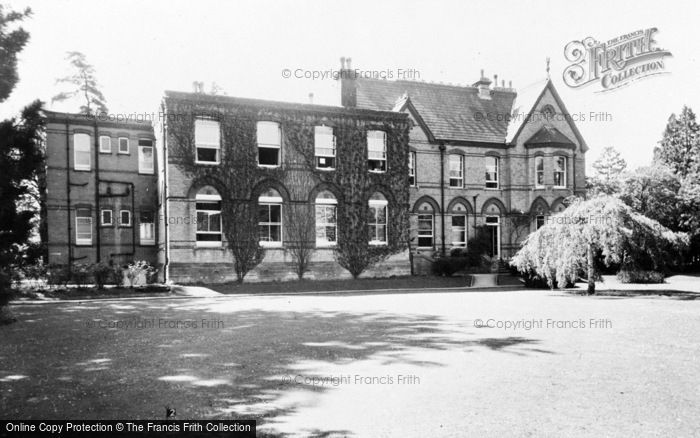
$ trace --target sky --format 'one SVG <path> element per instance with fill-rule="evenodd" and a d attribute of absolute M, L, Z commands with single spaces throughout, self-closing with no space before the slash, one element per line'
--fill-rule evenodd
<path fill-rule="evenodd" d="M 227 95 L 307 103 L 312 92 L 316 104 L 340 105 L 339 83 L 331 79 L 296 78 L 305 72 L 338 70 L 341 56 L 351 57 L 355 68 L 388 72 L 397 77 L 401 71 L 413 72 L 413 79 L 469 85 L 478 80 L 482 68 L 486 76 L 512 81 L 515 90 L 523 90 L 547 77 L 546 58 L 551 58 L 550 75 L 570 113 L 587 116 L 577 124 L 590 149 L 586 157 L 588 168 L 606 145 L 619 149 L 631 169 L 651 164 L 653 148 L 661 138 L 669 116 L 687 105 L 700 112 L 699 60 L 700 39 L 695 25 L 700 14 L 700 1 L 656 1 L 419 1 L 415 0 L 381 1 L 226 1 L 222 0 L 164 1 L 0 0 L 14 10 L 30 6 L 34 16 L 22 25 L 32 36 L 19 58 L 20 82 L 8 100 L 0 104 L 0 118 L 16 115 L 23 106 L 38 98 L 47 102 L 47 109 L 78 112 L 79 100 L 50 105 L 51 97 L 64 90 L 55 80 L 70 73 L 65 56 L 67 51 L 82 51 L 95 68 L 111 114 L 133 115 L 155 113 L 165 90 L 193 91 L 192 81 L 203 81 L 207 90 L 215 82 Z M 569 88 L 561 78 L 568 64 L 563 51 L 568 42 L 591 37 L 602 42 L 640 29 L 657 28 L 656 45 L 673 53 L 664 60 L 667 74 L 650 77 L 613 91 L 596 93 L 601 87 Z M 282 76 L 286 68 L 293 74 L 289 79 Z M 604 115 L 591 121 L 590 113 Z"/>

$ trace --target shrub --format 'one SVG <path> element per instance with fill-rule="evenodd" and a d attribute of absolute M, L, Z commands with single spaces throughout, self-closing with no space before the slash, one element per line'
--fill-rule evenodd
<path fill-rule="evenodd" d="M 107 263 L 104 262 L 94 263 L 95 264 L 90 265 L 90 272 L 98 289 L 104 289 L 105 284 L 109 281 L 113 273 L 113 268 Z"/>
<path fill-rule="evenodd" d="M 550 288 L 552 289 L 559 288 L 556 278 L 553 278 L 553 284 L 550 286 L 547 281 L 547 279 L 537 274 L 534 270 L 531 269 L 527 271 L 519 274 L 524 281 L 525 287 L 542 289 L 543 288 Z M 572 281 L 568 281 L 562 288 L 573 288 L 576 284 Z"/>
<path fill-rule="evenodd" d="M 26 265 L 22 269 L 24 276 L 28 281 L 30 286 L 35 289 L 42 288 L 46 287 L 47 279 L 48 267 L 40 258 L 36 262 Z"/>
<path fill-rule="evenodd" d="M 68 265 L 58 264 L 50 264 L 47 269 L 46 275 L 48 284 L 50 285 L 63 287 L 65 288 L 71 278 L 70 270 Z"/>
<path fill-rule="evenodd" d="M 134 282 L 143 274 L 147 280 L 150 274 L 151 276 L 155 270 L 147 261 L 141 260 L 140 261 L 136 261 L 130 264 L 126 268 L 126 275 L 129 282 L 130 287 L 134 289 Z"/>
<path fill-rule="evenodd" d="M 90 279 L 92 274 L 91 269 L 91 264 L 78 263 L 73 265 L 72 276 L 70 276 L 72 282 L 76 284 L 78 288 L 82 288 L 86 287 Z"/>
<path fill-rule="evenodd" d="M 448 277 L 463 269 L 467 266 L 467 257 L 453 257 L 442 257 L 435 260 L 432 265 L 432 269 L 434 274 L 440 276 L 446 276 Z"/>
<path fill-rule="evenodd" d="M 643 284 L 648 283 L 652 283 L 656 284 L 664 282 L 664 274 L 660 272 L 656 271 L 646 270 L 628 270 L 624 269 L 618 272 L 617 277 L 621 283 L 639 283 Z"/>

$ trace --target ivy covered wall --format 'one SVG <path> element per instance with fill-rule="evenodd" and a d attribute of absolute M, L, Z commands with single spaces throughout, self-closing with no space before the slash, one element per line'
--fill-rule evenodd
<path fill-rule="evenodd" d="M 223 228 L 229 246 L 236 244 L 228 237 L 236 236 L 235 227 L 246 221 L 254 225 L 257 221 L 255 215 L 258 196 L 268 188 L 275 188 L 283 197 L 283 209 L 297 203 L 313 203 L 318 192 L 329 189 L 337 198 L 338 253 L 354 252 L 378 260 L 385 256 L 403 251 L 406 247 L 408 236 L 408 139 L 410 122 L 405 114 L 312 105 L 281 103 L 184 93 L 168 93 L 165 100 L 167 128 L 169 178 L 185 178 L 170 187 L 183 187 L 183 193 L 170 193 L 176 197 L 193 197 L 199 187 L 210 185 L 217 189 L 222 198 Z M 200 117 L 218 120 L 221 128 L 221 142 L 220 165 L 195 164 L 195 120 Z M 277 169 L 257 166 L 256 125 L 258 121 L 271 121 L 280 123 L 282 138 L 281 164 Z M 376 192 L 382 193 L 388 200 L 387 246 L 370 246 L 368 231 L 369 197 Z M 336 170 L 316 170 L 314 147 L 314 126 L 332 126 L 336 140 Z M 386 133 L 387 169 L 385 173 L 369 173 L 367 155 L 367 130 L 380 130 Z M 285 228 L 283 232 L 284 247 L 290 244 Z M 263 263 L 276 259 L 267 254 Z M 194 233 L 191 237 L 194 246 Z"/>

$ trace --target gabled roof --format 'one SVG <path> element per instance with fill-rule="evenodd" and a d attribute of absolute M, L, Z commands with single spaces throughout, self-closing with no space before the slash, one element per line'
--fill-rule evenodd
<path fill-rule="evenodd" d="M 541 129 L 536 132 L 532 137 L 525 142 L 525 146 L 550 146 L 571 147 L 575 147 L 575 144 L 567 137 L 556 128 L 552 126 L 544 125 Z"/>
<path fill-rule="evenodd" d="M 428 130 L 427 134 L 432 141 L 445 141 L 505 144 L 508 120 L 516 93 L 506 89 L 492 89 L 490 99 L 479 98 L 478 88 L 411 81 L 393 81 L 377 79 L 357 78 L 356 82 L 357 90 L 357 107 L 362 108 L 387 111 L 408 107 L 414 109 Z"/>
<path fill-rule="evenodd" d="M 533 86 L 529 87 L 527 92 L 522 93 L 522 97 L 519 95 L 514 107 L 513 122 L 508 128 L 507 142 L 511 143 L 515 141 L 524 127 L 529 121 L 535 109 L 545 94 L 549 90 L 558 106 L 561 111 L 566 115 L 570 114 L 551 80 L 549 78 L 544 81 L 542 90 L 537 94 L 534 93 L 538 88 L 539 83 L 533 84 Z M 580 145 L 583 152 L 587 151 L 588 147 L 580 132 L 571 117 L 566 118 Z M 562 136 L 568 140 L 569 139 L 557 130 Z M 516 118 L 515 111 L 520 111 Z M 526 143 L 531 144 L 531 138 Z M 537 96 L 533 101 L 532 97 L 536 95 Z"/>

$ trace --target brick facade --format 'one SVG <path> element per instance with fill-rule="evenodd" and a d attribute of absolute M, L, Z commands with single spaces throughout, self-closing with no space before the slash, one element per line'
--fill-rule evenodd
<path fill-rule="evenodd" d="M 145 260 L 155 264 L 157 259 L 157 222 L 156 217 L 158 206 L 157 179 L 154 160 L 152 173 L 144 169 L 139 170 L 139 141 L 146 147 L 150 141 L 151 153 L 155 160 L 155 139 L 150 122 L 138 123 L 123 123 L 95 120 L 84 115 L 52 112 L 47 112 L 46 135 L 46 171 L 47 189 L 46 198 L 48 233 L 48 262 L 57 264 L 80 263 L 93 263 L 98 260 L 122 264 L 137 260 Z M 149 214 L 153 216 L 153 241 L 141 240 L 141 219 L 148 219 Z M 102 225 L 101 214 L 102 210 L 111 210 L 112 225 Z M 122 225 L 119 220 L 121 211 L 129 211 L 130 225 Z M 96 190 L 96 160 L 99 164 L 99 194 Z M 120 139 L 128 139 L 128 148 L 123 140 L 122 152 L 118 151 Z M 87 148 L 76 151 L 76 143 Z M 111 151 L 107 152 L 107 140 L 108 137 Z M 104 141 L 101 152 L 99 141 Z"/>
<path fill-rule="evenodd" d="M 538 216 L 548 216 L 563 209 L 565 197 L 585 194 L 585 154 L 587 147 L 550 80 L 537 89 L 538 94 L 521 98 L 511 88 L 489 87 L 490 81 L 483 77 L 471 87 L 408 81 L 387 81 L 367 79 L 353 79 L 350 71 L 343 78 L 345 92 L 343 104 L 349 107 L 353 103 L 362 108 L 387 109 L 408 113 L 414 123 L 410 133 L 409 147 L 415 161 L 415 183 L 410 188 L 411 226 L 415 252 L 429 254 L 457 247 L 454 236 L 459 235 L 462 222 L 466 222 L 467 239 L 475 235 L 475 228 L 489 223 L 498 222 L 498 239 L 494 251 L 499 258 L 506 259 L 513 255 L 528 234 L 536 229 Z M 498 159 L 497 188 L 486 187 L 487 160 Z M 555 187 L 554 175 L 555 159 L 566 157 L 565 185 Z M 455 188 L 450 183 L 450 160 L 463 163 L 462 180 Z M 542 157 L 544 168 L 544 185 L 535 185 L 535 157 Z M 530 143 L 542 129 L 558 137 L 535 144 Z M 427 237 L 430 222 L 433 228 L 432 239 Z M 453 228 L 453 215 L 458 217 Z M 513 110 L 520 105 L 520 114 Z M 547 116 L 542 112 L 547 107 Z"/>

